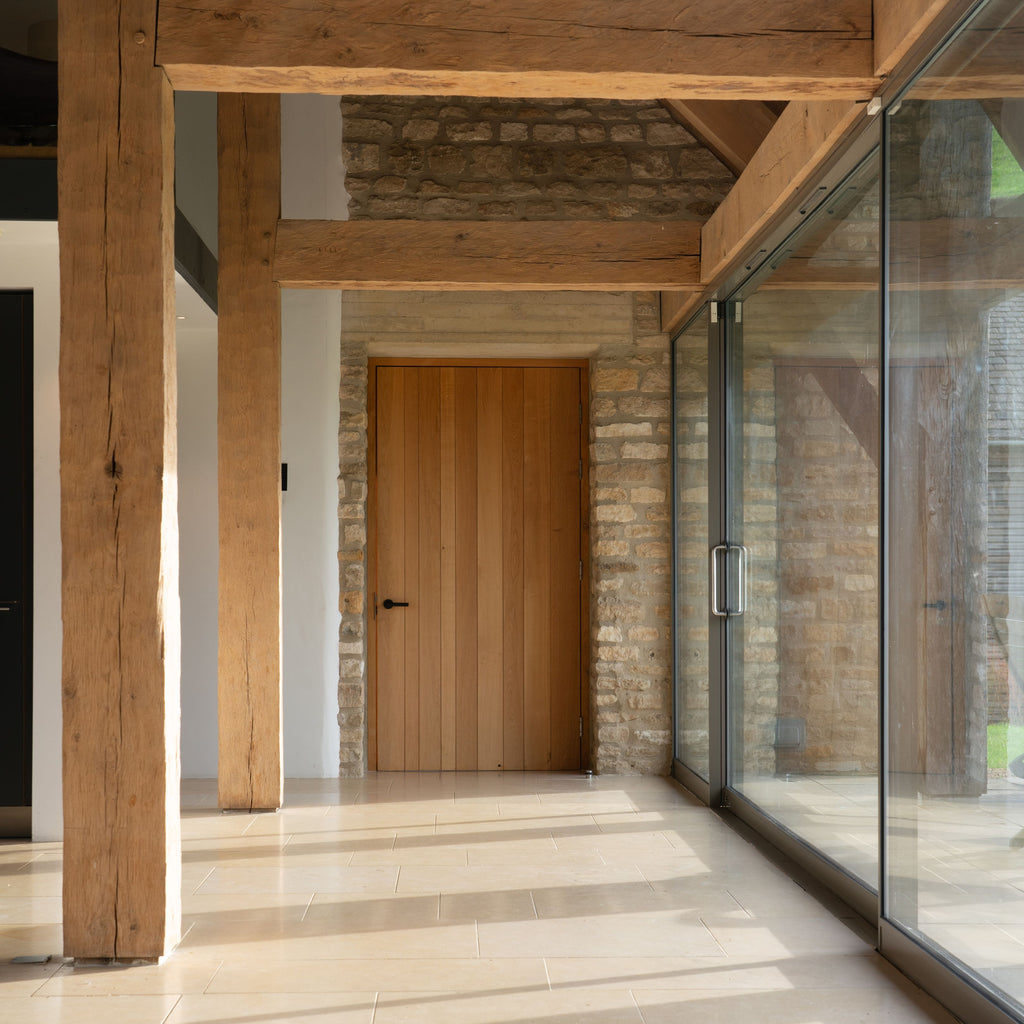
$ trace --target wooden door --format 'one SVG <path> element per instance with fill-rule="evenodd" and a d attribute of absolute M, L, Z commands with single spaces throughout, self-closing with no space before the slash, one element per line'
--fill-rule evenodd
<path fill-rule="evenodd" d="M 374 721 L 378 770 L 540 770 L 580 768 L 582 721 L 583 496 L 585 491 L 582 365 L 399 365 L 371 363 L 374 452 L 372 482 L 374 576 L 372 582 L 376 693 Z"/>

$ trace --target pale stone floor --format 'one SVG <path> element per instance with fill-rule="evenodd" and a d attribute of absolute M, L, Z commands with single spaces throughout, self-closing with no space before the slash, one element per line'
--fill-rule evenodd
<path fill-rule="evenodd" d="M 184 937 L 176 952 L 159 966 L 77 967 L 60 959 L 61 845 L 0 843 L 0 1022 L 15 1024 L 395 1024 L 399 1022 L 584 1022 L 823 1024 L 944 1022 L 952 1019 L 871 949 L 872 930 L 838 904 L 820 903 L 740 835 L 666 779 L 510 774 L 377 774 L 361 780 L 288 782 L 284 811 L 260 815 L 219 813 L 212 782 L 186 782 L 183 788 Z M 28 967 L 11 965 L 12 956 L 54 953 L 50 964 Z"/>
<path fill-rule="evenodd" d="M 893 840 L 890 860 L 894 877 L 892 914 L 1024 1004 L 1024 786 L 993 776 L 981 797 L 923 797 L 891 801 L 889 827 Z M 746 795 L 792 830 L 852 872 L 877 885 L 878 859 L 878 779 L 870 776 L 795 776 L 784 779 L 756 779 L 743 788 Z"/>

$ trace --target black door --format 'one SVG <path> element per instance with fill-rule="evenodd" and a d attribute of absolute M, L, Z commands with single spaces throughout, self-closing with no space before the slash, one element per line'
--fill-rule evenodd
<path fill-rule="evenodd" d="M 0 809 L 29 807 L 31 803 L 31 705 L 32 479 L 32 294 L 28 292 L 0 292 L 0 487 Z M 0 829 L 9 834 L 21 831 L 28 820 L 27 813 L 0 813 Z"/>

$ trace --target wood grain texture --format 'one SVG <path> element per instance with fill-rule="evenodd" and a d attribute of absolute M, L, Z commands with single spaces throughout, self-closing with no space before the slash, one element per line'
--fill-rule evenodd
<path fill-rule="evenodd" d="M 701 292 L 662 291 L 660 295 L 661 315 L 661 327 L 664 332 L 671 333 L 684 325 L 694 311 L 705 301 L 704 296 Z"/>
<path fill-rule="evenodd" d="M 501 766 L 508 771 L 524 769 L 524 424 L 524 370 L 520 368 L 502 369 L 502 430 L 501 453 L 502 487 L 502 564 L 501 583 L 503 594 L 503 638 L 502 642 L 503 698 L 502 704 L 504 757 Z"/>
<path fill-rule="evenodd" d="M 790 102 L 736 184 L 702 229 L 701 279 L 707 286 L 721 277 L 735 261 L 743 257 L 759 235 L 763 233 L 809 183 L 824 162 L 838 147 L 865 109 L 861 105 L 838 102 Z"/>
<path fill-rule="evenodd" d="M 661 101 L 663 106 L 701 142 L 709 149 L 737 176 L 745 169 L 777 120 L 777 115 L 767 103 L 757 101 L 699 100 L 666 99 Z"/>
<path fill-rule="evenodd" d="M 901 0 L 897 3 L 890 0 L 874 0 L 874 72 L 881 77 L 890 75 L 912 50 L 934 26 L 944 26 L 947 31 L 956 19 L 970 7 L 970 0 Z"/>
<path fill-rule="evenodd" d="M 813 0 L 768 3 L 763 0 L 728 0 L 716 5 L 691 5 L 681 12 L 656 0 L 571 0 L 555 5 L 539 0 L 513 0 L 500 6 L 466 0 L 439 0 L 411 5 L 400 0 L 294 0 L 284 8 L 275 0 L 162 0 L 156 61 L 166 69 L 175 88 L 219 91 L 539 97 L 588 96 L 643 99 L 658 96 L 753 99 L 846 97 L 866 99 L 874 90 L 870 0 L 841 0 L 825 5 Z"/>
<path fill-rule="evenodd" d="M 442 576 L 441 572 L 442 538 L 441 507 L 442 499 L 441 476 L 441 368 L 429 367 L 415 371 L 419 377 L 419 412 L 416 424 L 419 481 L 418 522 L 419 577 L 416 589 L 418 595 L 432 595 L 429 600 L 421 600 L 418 615 L 419 643 L 419 698 L 418 702 L 419 756 L 418 771 L 437 771 L 441 769 L 442 739 Z"/>
<path fill-rule="evenodd" d="M 402 707 L 404 741 L 402 767 L 406 770 L 418 770 L 420 762 L 419 706 L 421 673 L 420 652 L 420 615 L 426 603 L 420 599 L 417 588 L 419 583 L 420 543 L 419 518 L 422 493 L 420 478 L 419 427 L 418 423 L 420 378 L 414 371 L 402 368 L 398 372 L 402 375 L 404 400 L 401 456 L 404 481 L 404 502 L 397 510 L 401 516 L 396 522 L 397 532 L 403 536 L 404 564 L 403 568 L 404 588 L 399 592 L 386 585 L 382 594 L 396 601 L 409 601 L 411 609 L 395 608 L 381 612 L 390 620 L 403 620 L 404 653 L 403 658 L 404 684 L 404 701 Z"/>
<path fill-rule="evenodd" d="M 504 763 L 502 710 L 503 694 L 503 638 L 504 593 L 502 585 L 503 554 L 502 537 L 502 369 L 487 367 L 477 371 L 477 578 L 478 625 L 477 629 L 478 711 L 477 741 L 478 747 L 478 768 L 482 770 L 500 769 Z"/>
<path fill-rule="evenodd" d="M 640 290 L 699 287 L 700 224 L 696 222 L 612 223 L 544 222 L 282 221 L 278 227 L 273 276 L 285 288 L 318 288 L 428 290 L 455 288 L 462 290 Z"/>
<path fill-rule="evenodd" d="M 475 770 L 478 764 L 477 608 L 478 590 L 477 571 L 478 540 L 476 528 L 478 502 L 477 377 L 476 367 L 456 366 L 455 371 L 455 492 L 454 497 L 457 543 L 454 560 L 458 585 L 456 589 L 455 650 L 456 666 L 456 769 Z"/>
<path fill-rule="evenodd" d="M 456 368 L 451 366 L 440 367 L 440 543 L 441 693 L 440 697 L 441 739 L 440 765 L 442 770 L 455 770 L 457 766 L 457 594 L 458 590 L 456 573 L 458 540 L 457 525 Z"/>
<path fill-rule="evenodd" d="M 404 512 L 406 502 L 404 465 L 405 421 L 404 375 L 400 369 L 384 372 L 378 368 L 370 376 L 370 389 L 375 393 L 374 416 L 375 456 L 372 475 L 375 552 L 374 572 L 375 700 L 377 729 L 376 766 L 378 770 L 405 770 L 405 631 L 407 616 L 401 614 L 390 616 L 380 606 L 385 598 L 400 599 L 406 590 Z M 379 472 L 379 466 L 403 467 L 401 472 Z"/>
<path fill-rule="evenodd" d="M 154 0 L 111 0 L 102 4 L 62 4 L 59 13 L 60 61 L 59 165 L 61 346 L 59 367 L 63 654 L 62 680 L 64 851 L 63 919 L 64 955 L 79 958 L 155 958 L 170 952 L 180 936 L 179 701 L 180 656 L 176 466 L 176 390 L 173 275 L 173 106 L 169 84 L 153 63 Z"/>
<path fill-rule="evenodd" d="M 548 770 L 551 766 L 551 585 L 551 533 L 552 499 L 550 470 L 551 450 L 551 379 L 549 374 L 530 373 L 526 376 L 524 395 L 524 467 L 525 489 L 524 520 L 524 708 L 525 722 L 524 751 L 526 764 L 533 770 Z"/>
<path fill-rule="evenodd" d="M 280 201 L 280 102 L 276 96 L 221 95 L 218 99 L 219 254 L 218 377 L 219 637 L 218 662 L 219 801 L 223 808 L 279 808 L 283 795 L 281 676 L 280 473 L 281 371 L 280 292 L 271 275 L 270 260 Z"/>
<path fill-rule="evenodd" d="M 584 608 L 579 573 L 586 483 L 579 476 L 585 424 L 580 421 L 582 366 L 523 362 L 513 365 L 445 365 L 443 361 L 372 360 L 376 446 L 371 498 L 375 512 L 375 588 L 378 596 L 410 601 L 410 607 L 376 611 L 374 649 L 379 731 L 377 764 L 381 770 L 536 770 L 579 766 Z M 555 715 L 559 723 L 557 764 L 552 755 Z"/>

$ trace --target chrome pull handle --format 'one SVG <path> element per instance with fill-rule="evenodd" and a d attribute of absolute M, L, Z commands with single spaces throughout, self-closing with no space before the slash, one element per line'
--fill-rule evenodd
<path fill-rule="evenodd" d="M 710 550 L 711 604 L 711 612 L 715 617 L 728 617 L 728 610 L 719 605 L 719 586 L 718 557 L 720 552 L 728 552 L 730 546 L 726 544 L 717 544 Z"/>

